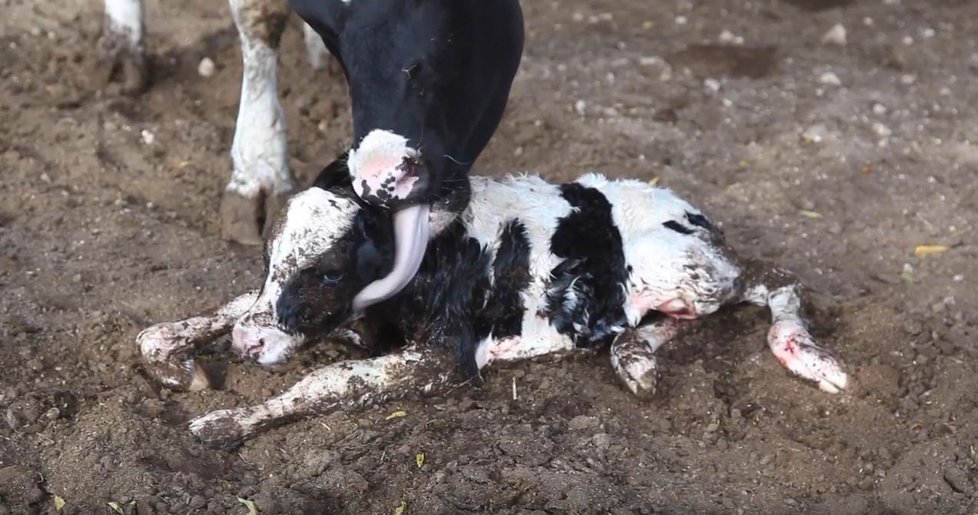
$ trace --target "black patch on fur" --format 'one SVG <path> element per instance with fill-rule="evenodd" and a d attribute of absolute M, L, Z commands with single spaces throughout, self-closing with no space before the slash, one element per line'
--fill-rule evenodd
<path fill-rule="evenodd" d="M 520 335 L 525 308 L 521 293 L 525 291 L 531 280 L 529 265 L 531 247 L 524 224 L 516 219 L 509 222 L 502 230 L 500 236 L 500 243 L 492 266 L 493 284 L 484 308 L 477 312 L 476 336 L 480 340 L 492 334 L 495 339 Z"/>
<path fill-rule="evenodd" d="M 331 190 L 335 188 L 344 189 L 352 189 L 352 182 L 349 169 L 347 165 L 347 160 L 349 152 L 347 151 L 338 156 L 337 158 L 322 169 L 314 181 L 311 187 L 317 187 L 326 190 Z"/>
<path fill-rule="evenodd" d="M 394 251 L 393 229 L 388 215 L 364 208 L 357 212 L 352 225 L 315 263 L 295 273 L 284 283 L 282 292 L 276 302 L 276 310 L 280 327 L 291 334 L 302 334 L 312 338 L 324 336 L 348 319 L 353 297 L 369 283 L 382 277 L 392 267 Z"/>
<path fill-rule="evenodd" d="M 577 347 L 599 347 L 610 343 L 628 324 L 623 308 L 625 299 L 624 288 L 628 275 L 620 232 L 614 223 L 611 204 L 600 191 L 574 182 L 560 186 L 562 196 L 576 210 L 560 220 L 551 241 L 551 252 L 564 260 L 551 271 L 552 282 L 547 293 L 547 314 L 558 331 L 571 337 Z"/>
<path fill-rule="evenodd" d="M 385 129 L 408 138 L 408 145 L 422 151 L 417 169 L 412 171 L 418 179 L 405 200 L 390 200 L 391 206 L 441 200 L 443 194 L 466 186 L 470 168 L 488 143 L 504 114 L 511 86 L 522 56 L 524 33 L 522 11 L 518 0 L 365 0 L 344 4 L 337 0 L 289 0 L 290 7 L 319 34 L 344 71 L 350 91 L 354 149 L 374 129 Z M 386 189 L 370 195 L 374 202 L 387 202 Z"/>
<path fill-rule="evenodd" d="M 490 285 L 490 256 L 484 247 L 475 239 L 467 235 L 464 225 L 456 221 L 429 243 L 428 249 L 418 273 L 400 294 L 367 310 L 367 318 L 378 317 L 401 321 L 404 342 L 415 341 L 425 345 L 435 345 L 451 351 L 454 355 L 460 372 L 467 378 L 477 377 L 478 369 L 475 360 L 475 353 L 479 340 L 475 329 L 478 311 L 485 305 Z"/>
<path fill-rule="evenodd" d="M 693 233 L 694 231 L 684 226 L 678 222 L 674 220 L 670 220 L 661 224 L 667 228 L 679 233 L 688 235 Z"/>
<path fill-rule="evenodd" d="M 692 224 L 706 229 L 712 231 L 713 227 L 712 223 L 702 214 L 689 212 L 687 211 L 685 214 L 688 221 Z"/>

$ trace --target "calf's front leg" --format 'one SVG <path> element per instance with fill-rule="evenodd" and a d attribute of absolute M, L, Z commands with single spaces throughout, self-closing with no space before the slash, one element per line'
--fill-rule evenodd
<path fill-rule="evenodd" d="M 655 393 L 658 377 L 657 360 L 654 354 L 660 346 L 672 340 L 678 334 L 681 321 L 661 316 L 654 321 L 622 333 L 611 346 L 610 353 L 612 367 L 628 389 L 635 395 L 643 398 L 649 397 Z"/>
<path fill-rule="evenodd" d="M 229 332 L 235 323 L 255 303 L 259 292 L 255 290 L 237 297 L 220 308 L 210 313 L 177 321 L 157 324 L 140 332 L 136 339 L 144 360 L 146 368 L 160 383 L 174 390 L 188 390 L 195 391 L 210 387 L 210 382 L 203 370 L 195 363 L 191 354 L 196 349 Z"/>
<path fill-rule="evenodd" d="M 817 383 L 820 389 L 829 393 L 838 393 L 847 387 L 848 377 L 841 362 L 828 350 L 817 345 L 808 331 L 801 313 L 803 298 L 803 287 L 789 272 L 752 261 L 745 267 L 744 278 L 749 281 L 741 300 L 770 309 L 773 323 L 767 335 L 768 346 L 777 360 L 790 372 L 803 378 Z"/>
<path fill-rule="evenodd" d="M 410 391 L 430 393 L 448 384 L 454 365 L 445 353 L 437 349 L 428 348 L 420 350 L 414 345 L 400 352 L 370 359 L 338 362 L 318 369 L 281 394 L 260 404 L 242 408 L 213 411 L 190 421 L 189 429 L 207 445 L 218 448 L 232 448 L 263 430 L 290 421 L 326 411 L 341 404 L 362 405 L 404 395 Z"/>

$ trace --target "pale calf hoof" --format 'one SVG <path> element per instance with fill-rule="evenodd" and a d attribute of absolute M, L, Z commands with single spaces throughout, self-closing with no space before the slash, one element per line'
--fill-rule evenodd
<path fill-rule="evenodd" d="M 193 371 L 192 378 L 188 387 L 188 391 L 194 392 L 212 388 L 212 383 L 210 378 L 203 368 L 199 364 L 193 363 Z"/>
<path fill-rule="evenodd" d="M 793 374 L 816 383 L 821 390 L 830 393 L 839 393 L 848 385 L 848 376 L 842 364 L 831 352 L 816 345 L 809 333 L 801 324 L 793 321 L 782 321 L 774 324 L 768 334 L 769 346 L 780 363 Z"/>
<path fill-rule="evenodd" d="M 222 236 L 224 239 L 247 245 L 260 245 L 263 241 L 263 229 L 278 212 L 284 204 L 286 195 L 275 195 L 267 196 L 260 194 L 254 197 L 250 197 L 226 190 L 223 195 L 220 212 Z"/>
<path fill-rule="evenodd" d="M 122 93 L 128 95 L 136 95 L 146 91 L 149 85 L 149 64 L 144 54 L 140 51 L 127 48 L 124 43 L 120 43 L 121 36 L 107 33 L 99 39 L 97 51 L 97 59 L 92 75 L 97 82 L 96 87 L 106 89 L 112 82 L 118 82 Z"/>
<path fill-rule="evenodd" d="M 140 332 L 137 336 L 136 340 L 142 354 L 146 371 L 157 381 L 162 385 L 174 391 L 195 391 L 210 388 L 211 383 L 206 373 L 188 355 L 188 350 L 192 348 L 192 344 L 186 336 L 182 335 L 174 328 L 173 324 L 164 323 L 155 325 Z"/>
<path fill-rule="evenodd" d="M 657 361 L 654 357 L 643 352 L 630 352 L 626 350 L 618 350 L 612 349 L 612 365 L 617 374 L 631 393 L 640 398 L 645 399 L 650 398 L 655 394 L 658 380 Z"/>
<path fill-rule="evenodd" d="M 189 421 L 189 430 L 207 446 L 215 449 L 230 450 L 236 448 L 245 440 L 252 436 L 253 431 L 245 426 L 240 420 L 246 416 L 245 410 L 216 410 Z"/>
<path fill-rule="evenodd" d="M 146 363 L 145 367 L 152 377 L 165 387 L 174 391 L 198 391 L 211 388 L 211 381 L 201 367 L 191 359 L 180 360 L 175 359 L 166 361 Z"/>

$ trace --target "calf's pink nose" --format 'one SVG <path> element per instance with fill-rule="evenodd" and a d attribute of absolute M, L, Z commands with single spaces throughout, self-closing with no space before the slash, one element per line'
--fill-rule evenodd
<path fill-rule="evenodd" d="M 263 341 L 255 333 L 240 325 L 235 325 L 232 331 L 232 348 L 240 355 L 250 357 L 263 346 Z"/>

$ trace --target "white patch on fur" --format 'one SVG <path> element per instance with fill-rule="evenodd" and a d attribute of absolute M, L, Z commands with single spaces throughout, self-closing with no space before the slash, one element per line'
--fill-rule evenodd
<path fill-rule="evenodd" d="M 279 231 L 269 243 L 269 270 L 261 295 L 235 327 L 233 345 L 237 352 L 244 353 L 260 340 L 264 343 L 259 355 L 254 356 L 260 364 L 269 365 L 283 362 L 303 341 L 303 337 L 290 335 L 278 328 L 276 304 L 283 291 L 285 281 L 299 271 L 311 265 L 331 248 L 339 238 L 351 228 L 359 207 L 352 200 L 338 196 L 319 188 L 310 188 L 295 195 L 290 199 L 283 213 L 284 217 Z"/>
<path fill-rule="evenodd" d="M 308 58 L 311 66 L 314 70 L 321 70 L 326 68 L 330 57 L 330 53 L 326 47 L 318 33 L 307 23 L 303 22 L 303 29 L 304 41 Z"/>
<path fill-rule="evenodd" d="M 645 182 L 627 179 L 610 181 L 600 174 L 590 173 L 575 181 L 598 190 L 611 202 L 613 219 L 621 234 L 626 263 L 633 268 L 626 290 L 625 313 L 633 327 L 650 310 L 668 306 L 676 309 L 687 308 L 691 318 L 715 312 L 726 300 L 741 272 L 730 260 L 724 251 L 711 243 L 707 230 L 686 222 L 686 213 L 702 214 L 699 210 L 667 189 L 655 187 Z M 683 234 L 662 226 L 672 219 L 692 230 L 693 234 Z"/>
<path fill-rule="evenodd" d="M 104 4 L 107 23 L 106 30 L 125 37 L 130 50 L 142 49 L 144 41 L 144 16 L 142 0 L 105 0 Z"/>
<path fill-rule="evenodd" d="M 239 30 L 243 63 L 243 75 L 239 108 L 232 145 L 231 154 L 233 168 L 231 179 L 226 187 L 227 191 L 249 198 L 254 198 L 263 192 L 269 195 L 283 195 L 293 190 L 293 184 L 288 165 L 285 117 L 279 102 L 277 86 L 277 51 L 266 42 L 256 37 L 248 30 Z M 241 11 L 244 7 L 242 0 L 230 0 L 230 6 L 236 22 L 240 26 L 246 19 Z"/>
<path fill-rule="evenodd" d="M 530 247 L 529 263 L 531 282 L 522 295 L 525 310 L 517 349 L 499 356 L 495 359 L 519 359 L 573 349 L 573 342 L 554 328 L 546 316 L 540 315 L 546 306 L 546 294 L 552 270 L 561 260 L 550 251 L 550 242 L 560 219 L 570 215 L 572 208 L 561 196 L 558 186 L 547 182 L 534 174 L 498 179 L 471 176 L 472 198 L 469 207 L 462 216 L 469 234 L 490 249 L 493 258 L 498 248 L 500 235 L 505 225 L 514 219 L 519 219 L 525 228 Z"/>

